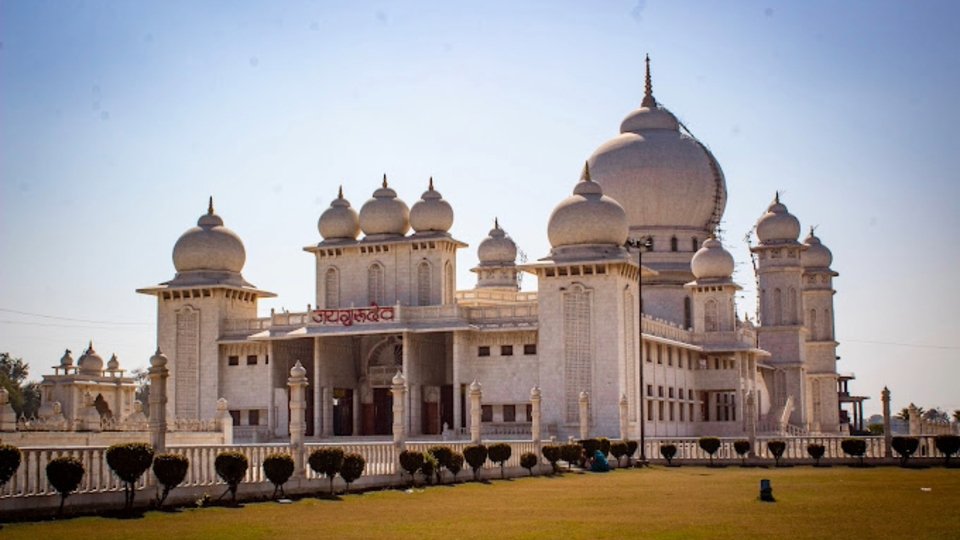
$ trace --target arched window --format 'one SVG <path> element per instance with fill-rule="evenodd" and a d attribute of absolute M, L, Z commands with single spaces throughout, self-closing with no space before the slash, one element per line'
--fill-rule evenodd
<path fill-rule="evenodd" d="M 671 252 L 677 252 L 678 250 L 678 239 L 674 236 L 672 236 L 670 242 L 670 248 Z"/>
<path fill-rule="evenodd" d="M 819 340 L 821 337 L 821 333 L 818 328 L 817 319 L 817 313 L 815 309 L 811 309 L 809 313 L 810 317 L 809 323 L 809 327 L 810 333 L 812 340 Z"/>
<path fill-rule="evenodd" d="M 784 322 L 791 324 L 796 324 L 798 319 L 797 304 L 798 306 L 797 292 L 795 288 L 789 287 L 787 311 L 784 317 Z"/>
<path fill-rule="evenodd" d="M 339 276 L 339 271 L 335 268 L 331 267 L 326 270 L 324 284 L 324 305 L 326 309 L 332 309 L 339 308 L 340 287 Z"/>
<path fill-rule="evenodd" d="M 699 250 L 699 242 L 697 238 L 692 236 L 691 240 L 692 246 L 692 251 L 695 252 Z"/>
<path fill-rule="evenodd" d="M 417 274 L 417 305 L 422 306 L 431 305 L 431 266 L 427 261 L 423 261 L 418 265 Z"/>
<path fill-rule="evenodd" d="M 592 305 L 591 292 L 580 285 L 575 284 L 562 294 L 564 372 L 565 418 L 567 422 L 576 422 L 579 417 L 579 404 L 578 397 L 581 391 L 592 387 L 593 346 L 592 339 Z"/>
<path fill-rule="evenodd" d="M 775 325 L 781 325 L 783 322 L 783 306 L 781 289 L 777 288 L 774 290 L 773 309 L 774 320 L 773 323 Z"/>
<path fill-rule="evenodd" d="M 718 305 L 716 301 L 711 299 L 705 302 L 704 307 L 704 321 L 705 331 L 710 332 L 717 331 L 719 330 L 718 311 Z"/>
<path fill-rule="evenodd" d="M 378 263 L 373 263 L 368 269 L 368 299 L 370 304 L 385 305 L 384 271 L 383 266 Z"/>
<path fill-rule="evenodd" d="M 454 303 L 455 293 L 455 283 L 453 266 L 450 261 L 447 261 L 444 266 L 444 281 L 443 302 L 446 304 L 450 304 Z"/>
<path fill-rule="evenodd" d="M 822 406 L 821 385 L 819 379 L 814 379 L 812 382 L 811 387 L 813 406 L 813 420 L 818 423 L 821 421 L 822 411 Z"/>
<path fill-rule="evenodd" d="M 684 328 L 691 328 L 692 324 L 691 301 L 689 297 L 684 297 Z"/>
<path fill-rule="evenodd" d="M 824 338 L 828 340 L 833 339 L 833 321 L 829 309 L 825 309 L 824 312 L 823 330 L 822 335 L 823 333 Z"/>

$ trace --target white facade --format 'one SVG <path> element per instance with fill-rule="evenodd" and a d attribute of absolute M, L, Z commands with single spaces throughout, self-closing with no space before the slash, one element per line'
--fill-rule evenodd
<path fill-rule="evenodd" d="M 497 223 L 479 247 L 476 287 L 457 291 L 457 251 L 467 246 L 449 235 L 454 211 L 431 184 L 410 209 L 388 185 L 387 178 L 357 213 L 341 193 L 317 223 L 322 240 L 303 249 L 315 257 L 316 309 L 256 318 L 257 299 L 272 295 L 247 283 L 240 274 L 246 255 L 239 240 L 210 208 L 174 247 L 175 279 L 140 291 L 158 297 L 158 343 L 170 361 L 168 416 L 174 418 L 212 419 L 218 398 L 227 398 L 239 432 L 258 438 L 287 436 L 287 373 L 300 360 L 309 382 L 306 403 L 306 436 L 389 435 L 392 423 L 390 383 L 397 370 L 406 377 L 406 427 L 409 434 L 461 436 L 469 431 L 467 387 L 475 379 L 483 385 L 482 429 L 486 434 L 529 435 L 531 388 L 541 388 L 543 435 L 563 437 L 579 433 L 579 396 L 588 392 L 590 435 L 638 438 L 642 422 L 647 436 L 744 435 L 753 428 L 833 433 L 841 430 L 838 406 L 830 254 L 814 235 L 799 243 L 799 223 L 777 199 L 758 223 L 756 255 L 761 306 L 757 324 L 737 317 L 732 258 L 713 237 L 726 204 L 726 184 L 719 163 L 653 96 L 649 79 L 643 105 L 623 121 L 620 134 L 592 154 L 572 195 L 558 204 L 546 228 L 553 249 L 542 260 L 517 266 L 517 248 Z M 538 276 L 537 292 L 519 292 L 516 278 L 520 271 Z M 627 433 L 621 433 L 621 402 L 625 397 Z"/>

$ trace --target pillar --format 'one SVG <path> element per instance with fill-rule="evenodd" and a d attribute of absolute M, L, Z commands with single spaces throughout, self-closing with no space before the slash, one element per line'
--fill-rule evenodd
<path fill-rule="evenodd" d="M 451 427 L 458 439 L 462 427 L 461 422 L 462 413 L 461 408 L 461 397 L 460 366 L 465 354 L 467 343 L 466 333 L 462 332 L 453 332 L 453 339 L 452 363 L 453 423 Z"/>
<path fill-rule="evenodd" d="M 531 429 L 532 439 L 535 445 L 539 446 L 541 439 L 541 391 L 538 386 L 534 386 L 531 390 L 530 398 L 531 402 Z"/>
<path fill-rule="evenodd" d="M 629 440 L 628 426 L 629 416 L 628 401 L 626 395 L 621 395 L 619 403 L 619 419 L 620 439 L 624 441 Z"/>
<path fill-rule="evenodd" d="M 150 359 L 150 367 L 148 371 L 150 383 L 150 391 L 148 396 L 150 417 L 148 421 L 152 446 L 154 447 L 155 453 L 161 453 L 165 451 L 166 430 L 167 379 L 170 372 L 166 367 L 168 360 L 158 347 L 156 352 Z"/>
<path fill-rule="evenodd" d="M 321 402 L 320 407 L 322 410 L 322 435 L 325 437 L 329 437 L 333 436 L 333 388 L 329 386 L 323 386 L 321 393 Z"/>
<path fill-rule="evenodd" d="M 399 449 L 402 449 L 405 443 L 405 411 L 406 389 L 406 381 L 402 373 L 398 370 L 392 380 L 393 414 L 393 438 L 395 446 Z"/>
<path fill-rule="evenodd" d="M 4 388 L 0 386 L 0 431 L 7 432 L 17 431 L 17 419 L 16 414 L 9 402 L 9 392 Z"/>
<path fill-rule="evenodd" d="M 755 453 L 757 428 L 757 412 L 755 402 L 754 391 L 747 391 L 745 413 L 747 416 L 748 438 L 750 445 L 749 457 L 754 457 Z"/>
<path fill-rule="evenodd" d="M 586 439 L 589 435 L 589 394 L 585 391 L 581 391 L 579 398 L 579 421 L 580 439 Z"/>
<path fill-rule="evenodd" d="M 352 410 L 352 435 L 355 436 L 360 435 L 361 426 L 362 408 L 360 394 L 362 390 L 358 387 L 353 391 Z"/>
<path fill-rule="evenodd" d="M 217 412 L 215 418 L 217 425 L 221 431 L 223 439 L 223 444 L 228 445 L 233 444 L 233 418 L 229 411 L 229 403 L 225 398 L 221 397 L 216 401 Z"/>
<path fill-rule="evenodd" d="M 472 444 L 479 444 L 481 441 L 481 409 L 482 387 L 478 381 L 474 380 L 469 387 L 470 407 L 470 431 Z"/>
<path fill-rule="evenodd" d="M 304 475 L 304 465 L 303 461 L 304 449 L 304 438 L 306 429 L 305 412 L 306 407 L 305 390 L 308 385 L 306 370 L 298 359 L 295 365 L 290 371 L 290 375 L 287 384 L 290 389 L 289 415 L 290 419 L 290 448 L 294 462 L 294 475 L 298 477 Z"/>
<path fill-rule="evenodd" d="M 279 381 L 276 381 L 276 371 L 274 367 L 277 363 L 273 353 L 273 341 L 267 341 L 267 359 L 273 360 L 274 364 L 268 369 L 269 405 L 267 411 L 267 425 L 271 436 L 277 432 L 277 421 L 276 398 L 274 388 L 279 386 Z"/>
<path fill-rule="evenodd" d="M 890 403 L 890 390 L 885 386 L 881 393 L 883 412 L 884 447 L 885 449 L 884 455 L 887 459 L 893 457 L 892 450 L 891 416 Z"/>
<path fill-rule="evenodd" d="M 313 430 L 313 436 L 318 437 L 322 435 L 324 425 L 323 390 L 322 384 L 327 378 L 321 376 L 321 337 L 315 337 L 313 347 L 313 377 L 314 381 Z"/>
<path fill-rule="evenodd" d="M 912 403 L 908 406 L 909 420 L 909 434 L 912 436 L 919 436 L 921 433 L 921 420 L 918 408 Z"/>

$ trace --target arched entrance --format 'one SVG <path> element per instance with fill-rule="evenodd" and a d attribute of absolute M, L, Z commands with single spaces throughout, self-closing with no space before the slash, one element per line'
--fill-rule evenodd
<path fill-rule="evenodd" d="M 402 369 L 402 362 L 403 354 L 402 339 L 395 336 L 389 336 L 376 344 L 364 358 L 363 375 L 360 381 L 362 418 L 361 431 L 363 435 L 391 435 L 393 422 L 391 385 L 393 377 L 397 371 Z"/>

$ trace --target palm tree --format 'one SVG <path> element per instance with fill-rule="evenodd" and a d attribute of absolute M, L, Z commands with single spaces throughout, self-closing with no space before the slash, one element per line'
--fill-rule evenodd
<path fill-rule="evenodd" d="M 960 409 L 958 409 L 953 411 L 953 420 L 956 422 L 960 423 Z"/>
<path fill-rule="evenodd" d="M 905 407 L 897 414 L 897 418 L 905 421 L 909 421 L 909 407 Z M 924 407 L 917 407 L 918 414 L 922 417 L 925 411 Z"/>

